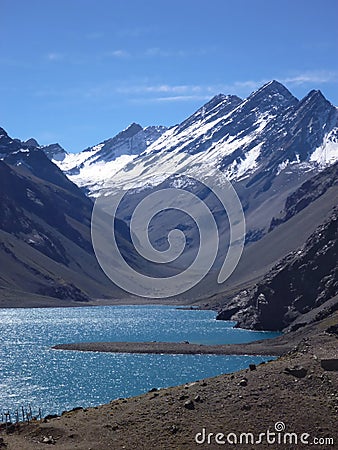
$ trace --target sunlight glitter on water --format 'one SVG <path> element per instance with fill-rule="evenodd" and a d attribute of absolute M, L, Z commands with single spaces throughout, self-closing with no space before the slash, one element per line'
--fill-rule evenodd
<path fill-rule="evenodd" d="M 106 307 L 12 309 L 2 309 L 0 324 L 0 411 L 7 409 L 14 410 L 20 406 L 30 404 L 36 409 L 41 408 L 44 415 L 55 413 L 78 406 L 94 406 L 121 397 L 127 397 L 143 393 L 154 387 L 167 387 L 242 369 L 252 362 L 258 363 L 268 358 L 259 356 L 179 355 L 114 354 L 90 352 L 76 352 L 53 350 L 52 346 L 59 343 L 101 341 L 165 341 L 213 344 L 247 342 L 258 339 L 273 337 L 277 333 L 254 332 L 232 328 L 232 323 L 215 320 L 215 313 L 211 311 L 190 311 L 168 306 L 105 306 Z"/>

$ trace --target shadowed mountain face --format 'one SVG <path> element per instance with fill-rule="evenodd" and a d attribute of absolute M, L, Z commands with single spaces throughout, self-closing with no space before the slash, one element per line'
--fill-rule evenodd
<path fill-rule="evenodd" d="M 82 224 L 85 228 L 90 228 L 90 216 L 93 203 L 74 189 L 73 192 L 62 188 L 57 189 L 55 184 L 45 183 L 40 179 L 28 176 L 0 161 L 1 189 L 1 206 L 0 225 L 2 230 L 17 236 L 22 236 L 34 248 L 39 248 L 41 252 L 52 257 L 55 261 L 64 263 L 68 262 L 65 250 L 61 244 L 57 245 L 47 238 L 43 239 L 43 221 L 50 228 L 61 234 L 87 252 L 92 251 L 88 236 L 83 235 L 74 224 Z"/>
<path fill-rule="evenodd" d="M 0 159 L 10 166 L 15 166 L 23 172 L 34 175 L 41 179 L 52 183 L 59 187 L 72 191 L 76 190 L 76 186 L 68 179 L 56 165 L 52 163 L 43 151 L 39 148 L 23 143 L 17 139 L 10 138 L 4 129 L 0 128 Z M 32 143 L 34 141 L 29 139 L 28 143 Z"/>
<path fill-rule="evenodd" d="M 0 148 L 3 161 L 0 161 L 0 257 L 1 265 L 0 288 L 3 298 L 22 298 L 22 306 L 30 303 L 33 298 L 44 297 L 46 303 L 51 297 L 68 302 L 72 301 L 85 302 L 94 296 L 99 297 L 116 295 L 118 291 L 100 269 L 93 251 L 90 233 L 91 217 L 93 202 L 75 185 L 48 159 L 42 150 L 22 144 L 18 140 L 13 140 L 1 129 Z M 121 232 L 122 246 L 126 232 L 123 222 L 118 222 L 117 233 Z"/>

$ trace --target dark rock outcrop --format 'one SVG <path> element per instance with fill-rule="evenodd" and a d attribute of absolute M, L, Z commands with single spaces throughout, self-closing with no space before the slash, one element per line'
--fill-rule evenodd
<path fill-rule="evenodd" d="M 294 329 L 303 326 L 306 322 L 302 323 L 301 317 L 316 309 L 316 315 L 309 320 L 318 320 L 338 308 L 338 302 L 333 302 L 326 308 L 330 300 L 338 294 L 338 211 L 336 207 L 327 221 L 323 224 L 311 235 L 302 248 L 289 254 L 276 265 L 252 289 L 241 292 L 230 301 L 218 315 L 218 319 L 237 320 L 237 326 L 262 330 L 282 330 L 296 322 Z"/>

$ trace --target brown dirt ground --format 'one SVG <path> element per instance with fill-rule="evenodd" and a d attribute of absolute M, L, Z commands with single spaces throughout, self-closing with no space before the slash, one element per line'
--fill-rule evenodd
<path fill-rule="evenodd" d="M 338 312 L 302 333 L 286 337 L 293 348 L 275 361 L 258 365 L 256 369 L 227 374 L 177 387 L 163 389 L 132 398 L 114 400 L 106 405 L 64 413 L 61 417 L 28 425 L 23 423 L 11 434 L 2 433 L 1 437 L 8 450 L 34 450 L 48 447 L 63 450 L 152 449 L 233 449 L 286 449 L 295 450 L 310 447 L 324 449 L 338 448 L 337 422 L 338 406 L 338 371 L 324 370 L 321 366 L 321 360 L 327 358 L 337 358 L 338 337 L 325 332 L 328 326 L 338 323 Z M 285 424 L 285 432 L 297 434 L 298 443 L 283 443 L 284 433 L 269 438 L 281 439 L 281 443 L 267 443 L 266 438 L 262 437 L 263 443 L 245 443 L 239 443 L 241 433 L 253 433 L 254 439 L 258 439 L 259 433 L 274 432 L 277 421 Z M 301 365 L 307 372 L 302 378 L 286 373 L 285 369 Z M 210 436 L 211 443 L 198 444 L 195 440 L 196 433 L 202 433 L 203 427 Z M 224 437 L 218 436 L 219 442 L 226 442 L 227 437 L 238 440 L 237 444 L 217 444 L 214 437 L 218 433 L 223 433 Z M 314 438 L 333 438 L 334 444 L 329 442 L 315 445 Z M 302 433 L 309 433 L 307 445 L 299 442 Z M 55 441 L 54 445 L 41 442 L 50 435 Z M 186 404 L 191 399 L 193 410 Z"/>

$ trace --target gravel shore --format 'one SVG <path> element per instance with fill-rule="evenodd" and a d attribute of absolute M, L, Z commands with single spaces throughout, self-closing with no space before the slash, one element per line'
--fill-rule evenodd
<path fill-rule="evenodd" d="M 54 349 L 65 350 L 103 352 L 124 353 L 138 353 L 161 354 L 205 354 L 228 355 L 272 355 L 277 356 L 281 355 L 293 347 L 283 342 L 279 343 L 270 343 L 263 341 L 258 341 L 253 343 L 245 344 L 211 345 L 193 344 L 186 342 L 175 343 L 171 342 L 100 342 L 84 343 L 62 344 L 54 346 Z"/>

